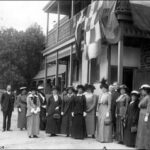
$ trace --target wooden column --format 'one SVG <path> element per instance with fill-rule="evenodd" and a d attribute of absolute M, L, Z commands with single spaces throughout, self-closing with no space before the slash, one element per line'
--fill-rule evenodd
<path fill-rule="evenodd" d="M 123 40 L 123 24 L 124 23 L 120 22 L 120 28 L 121 32 L 120 41 L 118 43 L 118 80 L 117 80 L 119 84 L 122 84 L 123 82 L 123 51 L 124 47 Z"/>
<path fill-rule="evenodd" d="M 47 36 L 47 40 L 46 38 L 47 42 L 47 46 L 48 44 L 48 38 L 49 26 L 49 13 L 47 13 L 47 32 L 46 30 Z"/>
<path fill-rule="evenodd" d="M 55 85 L 58 86 L 58 74 L 59 68 L 58 55 L 58 50 L 56 53 L 56 74 Z"/>
<path fill-rule="evenodd" d="M 69 86 L 72 86 L 72 74 L 73 68 L 72 70 L 73 66 L 73 44 L 71 44 L 70 55 L 70 63 L 69 76 Z M 71 18 L 73 18 L 74 14 L 74 0 L 72 0 L 71 3 Z"/>
<path fill-rule="evenodd" d="M 111 80 L 111 45 L 109 44 L 107 49 L 107 53 L 108 67 L 108 73 L 107 74 L 108 84 L 110 84 Z"/>
<path fill-rule="evenodd" d="M 57 24 L 57 39 L 56 37 L 58 43 L 59 39 L 59 31 L 60 19 L 60 5 L 58 0 L 57 3 L 57 13 L 58 17 Z"/>
<path fill-rule="evenodd" d="M 87 80 L 88 78 L 88 83 L 91 84 L 91 60 L 89 60 L 88 63 L 88 77 Z"/>
<path fill-rule="evenodd" d="M 47 81 L 47 56 L 45 56 L 45 72 L 44 85 L 44 93 L 46 94 Z"/>
<path fill-rule="evenodd" d="M 57 26 L 57 38 L 56 39 L 58 44 L 59 38 L 59 31 L 60 17 L 60 5 L 58 0 L 57 3 L 57 13 L 58 17 Z M 58 57 L 58 50 L 56 53 L 56 74 L 55 85 L 58 86 L 58 77 L 59 67 L 59 63 L 58 60 L 59 62 Z"/>
<path fill-rule="evenodd" d="M 72 70 L 73 66 L 73 59 L 72 55 L 73 51 L 73 44 L 71 45 L 70 54 L 70 64 L 69 77 L 69 86 L 73 85 L 72 84 L 72 74 L 73 68 Z"/>

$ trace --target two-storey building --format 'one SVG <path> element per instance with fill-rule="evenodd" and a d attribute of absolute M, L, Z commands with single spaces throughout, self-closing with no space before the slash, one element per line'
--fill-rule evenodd
<path fill-rule="evenodd" d="M 40 71 L 34 79 L 36 84 L 43 82 L 48 89 L 53 85 L 59 85 L 62 89 L 67 86 L 81 84 L 89 83 L 93 83 L 96 87 L 96 92 L 98 92 L 99 86 L 99 82 L 103 77 L 107 79 L 109 83 L 116 81 L 126 84 L 130 89 L 134 88 L 138 88 L 140 84 L 150 81 L 150 78 L 147 76 L 150 74 L 149 67 L 149 60 L 150 56 L 149 51 L 149 46 L 150 36 L 149 32 L 141 30 L 134 25 L 133 22 L 130 4 L 129 0 L 121 1 L 122 0 L 117 0 L 116 10 L 115 10 L 121 32 L 121 36 L 119 41 L 115 44 L 109 44 L 103 45 L 103 50 L 101 56 L 101 58 L 98 62 L 98 58 L 88 61 L 85 57 L 85 53 L 82 46 L 82 55 L 80 60 L 77 60 L 75 56 L 76 49 L 75 44 L 75 30 L 77 21 L 79 18 L 80 11 L 92 3 L 91 0 L 69 0 L 64 1 L 58 0 L 54 0 L 49 2 L 44 8 L 44 10 L 47 14 L 47 40 L 46 49 L 42 52 L 45 59 L 45 65 L 44 69 Z M 53 13 L 58 15 L 58 20 L 54 28 L 49 31 L 49 13 Z M 65 15 L 64 19 L 60 19 L 61 14 Z"/>

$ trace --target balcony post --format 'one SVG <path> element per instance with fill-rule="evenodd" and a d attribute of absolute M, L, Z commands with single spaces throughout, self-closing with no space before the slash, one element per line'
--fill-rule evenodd
<path fill-rule="evenodd" d="M 49 26 L 49 13 L 47 13 L 47 32 L 46 30 L 47 36 L 47 40 L 46 38 L 47 42 L 47 47 L 48 45 L 48 38 Z"/>
<path fill-rule="evenodd" d="M 88 60 L 88 72 L 87 77 L 88 75 L 87 80 L 88 78 L 88 83 L 91 84 L 91 60 Z"/>
<path fill-rule="evenodd" d="M 58 57 L 58 50 L 56 53 L 56 74 L 55 85 L 58 86 L 58 75 L 59 65 L 59 64 L 58 60 L 59 62 Z"/>
<path fill-rule="evenodd" d="M 123 80 L 123 53 L 124 46 L 123 42 L 124 44 L 123 39 L 123 32 L 122 34 L 123 30 L 123 24 L 124 23 L 120 22 L 120 26 L 121 34 L 120 41 L 118 43 L 118 83 L 121 84 L 122 84 Z"/>
<path fill-rule="evenodd" d="M 69 86 L 73 85 L 72 84 L 72 74 L 73 68 L 72 70 L 73 66 L 73 60 L 71 59 L 73 59 L 72 55 L 73 51 L 73 44 L 71 45 L 70 54 L 70 65 L 69 78 Z"/>
<path fill-rule="evenodd" d="M 58 0 L 57 2 L 57 13 L 58 17 L 57 26 L 57 36 L 56 40 L 57 38 L 57 44 L 59 40 L 59 31 L 60 19 L 60 5 Z"/>
<path fill-rule="evenodd" d="M 45 56 L 45 72 L 44 85 L 44 92 L 46 95 L 47 82 L 47 56 Z"/>
<path fill-rule="evenodd" d="M 74 14 L 74 0 L 72 0 L 71 5 L 71 18 L 73 18 Z"/>

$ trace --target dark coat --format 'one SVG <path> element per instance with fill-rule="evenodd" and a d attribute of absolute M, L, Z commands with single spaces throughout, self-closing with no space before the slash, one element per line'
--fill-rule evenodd
<path fill-rule="evenodd" d="M 52 115 L 57 112 L 59 113 L 60 113 L 61 109 L 61 101 L 62 103 L 60 96 L 58 96 L 58 101 L 55 102 L 53 95 L 51 96 L 50 97 L 47 102 L 47 110 L 48 116 Z M 56 111 L 55 109 L 58 105 L 59 109 L 60 110 Z"/>
<path fill-rule="evenodd" d="M 60 133 L 60 131 L 61 119 L 56 119 L 52 116 L 57 113 L 58 114 L 62 113 L 61 112 L 61 100 L 60 96 L 58 96 L 58 100 L 56 101 L 55 102 L 54 97 L 53 95 L 48 99 L 47 106 L 47 114 L 48 112 L 46 127 L 46 133 L 56 134 Z M 59 107 L 59 109 L 57 110 L 54 109 L 57 107 Z"/>
<path fill-rule="evenodd" d="M 72 103 L 74 99 L 74 95 L 73 95 L 70 97 L 66 95 L 66 96 L 63 97 L 62 102 L 61 112 L 62 112 L 64 113 L 62 117 L 61 129 L 61 133 L 64 134 L 65 134 L 69 135 L 71 130 L 72 118 L 71 114 L 72 110 Z"/>
<path fill-rule="evenodd" d="M 85 117 L 83 117 L 83 112 L 86 112 L 86 99 L 84 95 L 80 96 L 75 96 L 72 106 L 73 107 L 72 110 L 73 114 L 74 112 L 74 116 L 72 121 L 71 136 L 76 139 L 83 139 L 86 135 L 86 128 L 85 121 Z"/>
<path fill-rule="evenodd" d="M 10 94 L 10 95 L 6 92 L 7 93 L 3 93 L 1 99 L 1 110 L 4 112 L 9 112 L 7 111 L 12 112 L 14 109 L 14 104 L 15 98 L 13 94 Z"/>
<path fill-rule="evenodd" d="M 138 102 L 134 102 L 134 103 L 128 105 L 128 106 L 125 119 L 126 120 L 125 122 L 124 137 L 124 144 L 128 146 L 134 147 L 135 145 L 137 131 L 133 132 L 131 132 L 131 128 L 134 127 L 136 127 L 137 129 L 138 125 L 139 113 Z"/>
<path fill-rule="evenodd" d="M 41 130 L 45 130 L 46 127 L 46 107 L 45 106 L 47 105 L 47 101 L 46 101 L 46 98 L 45 95 L 43 93 L 38 93 L 38 96 L 40 101 L 41 107 L 40 108 L 41 110 L 40 110 L 40 128 Z M 42 96 L 43 96 L 45 99 L 43 100 Z M 41 95 L 43 95 L 41 96 Z"/>
<path fill-rule="evenodd" d="M 74 115 L 79 114 L 83 115 L 83 112 L 86 112 L 86 99 L 84 95 L 80 96 L 75 96 L 74 100 L 72 104 L 72 112 L 74 112 Z"/>

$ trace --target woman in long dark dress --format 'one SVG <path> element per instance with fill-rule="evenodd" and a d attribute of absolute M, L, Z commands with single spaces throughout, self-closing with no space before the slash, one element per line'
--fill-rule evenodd
<path fill-rule="evenodd" d="M 24 129 L 25 128 L 26 129 L 27 128 L 26 123 L 27 123 L 26 120 L 27 106 L 27 100 L 26 87 L 21 87 L 20 89 L 21 93 L 22 94 L 18 95 L 17 99 L 18 105 L 17 103 L 18 111 L 18 128 L 20 128 L 20 130 Z"/>
<path fill-rule="evenodd" d="M 145 84 L 141 86 L 140 91 L 141 89 L 142 98 L 139 103 L 140 113 L 139 115 L 138 128 L 136 142 L 136 148 L 139 149 L 145 149 L 146 147 L 146 143 L 145 145 L 146 141 L 147 125 L 145 121 L 145 118 L 147 111 L 148 104 L 150 100 L 150 85 Z"/>
<path fill-rule="evenodd" d="M 97 96 L 94 94 L 93 94 L 95 87 L 92 85 L 85 84 L 87 85 L 85 85 L 86 93 L 85 91 L 86 103 L 86 110 L 87 116 L 85 118 L 86 128 L 87 136 L 89 136 L 89 135 L 93 137 L 93 138 L 95 137 L 96 123 L 96 110 L 97 100 Z"/>
<path fill-rule="evenodd" d="M 119 143 L 123 143 L 124 133 L 124 121 L 127 108 L 130 98 L 127 93 L 127 89 L 128 89 L 126 85 L 121 85 L 120 88 L 120 94 L 121 94 L 116 101 L 117 106 L 116 107 L 116 139 Z"/>
<path fill-rule="evenodd" d="M 71 113 L 72 111 L 72 103 L 74 99 L 73 88 L 74 87 L 69 87 L 68 90 L 68 94 L 63 97 L 62 102 L 61 112 L 62 118 L 61 128 L 61 132 L 62 134 L 66 134 L 67 136 L 68 137 L 69 137 L 71 129 L 72 119 Z"/>
<path fill-rule="evenodd" d="M 125 118 L 125 122 L 124 137 L 124 143 L 126 146 L 133 147 L 135 146 L 137 131 L 138 124 L 139 114 L 139 107 L 138 109 L 139 99 L 140 93 L 137 91 L 132 91 L 131 94 L 131 100 L 128 106 Z"/>
<path fill-rule="evenodd" d="M 86 99 L 84 95 L 83 96 L 84 89 L 83 85 L 79 85 L 77 86 L 78 92 L 78 94 L 76 95 L 72 104 L 73 104 L 72 107 L 73 108 L 72 111 L 72 115 L 73 119 L 72 121 L 71 136 L 76 139 L 84 139 L 86 135 L 85 117 L 86 115 Z"/>
<path fill-rule="evenodd" d="M 44 87 L 42 86 L 38 86 L 38 95 L 41 105 L 40 110 L 41 108 L 40 115 L 40 130 L 45 130 L 46 126 L 46 102 L 47 104 L 46 99 L 43 89 L 44 91 Z"/>
<path fill-rule="evenodd" d="M 58 87 L 53 87 L 52 96 L 50 96 L 47 102 L 47 120 L 46 129 L 46 133 L 51 134 L 51 136 L 57 136 L 55 135 L 60 133 L 61 117 L 61 99 L 59 95 L 58 94 Z"/>

